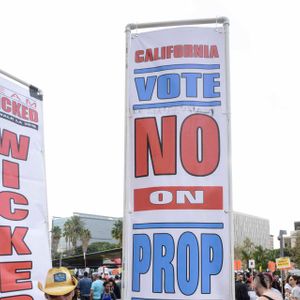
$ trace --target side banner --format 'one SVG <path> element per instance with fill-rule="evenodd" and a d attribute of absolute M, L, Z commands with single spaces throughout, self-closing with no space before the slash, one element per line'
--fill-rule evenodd
<path fill-rule="evenodd" d="M 0 194 L 0 298 L 10 300 L 22 300 L 41 299 L 45 296 L 37 288 L 37 281 L 44 281 L 47 271 L 51 266 L 49 242 L 45 176 L 44 161 L 43 126 L 42 101 L 30 95 L 29 89 L 22 86 L 13 81 L 0 77 L 0 158 L 1 178 L 0 183 L 1 187 Z"/>
<path fill-rule="evenodd" d="M 227 110 L 225 56 L 225 33 L 223 28 L 179 27 L 129 35 L 127 42 L 128 48 L 127 89 L 127 113 L 126 186 L 124 263 L 125 271 L 125 294 L 123 299 L 129 300 L 194 299 L 232 300 L 231 227 L 229 213 L 230 207 L 228 135 L 229 125 Z"/>

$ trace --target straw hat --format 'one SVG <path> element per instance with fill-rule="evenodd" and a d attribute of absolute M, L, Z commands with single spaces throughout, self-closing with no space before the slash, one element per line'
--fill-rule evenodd
<path fill-rule="evenodd" d="M 45 293 L 52 296 L 59 296 L 68 294 L 76 288 L 78 281 L 71 274 L 68 269 L 64 267 L 59 267 L 61 268 L 53 268 L 48 271 L 46 279 L 45 287 L 43 289 L 41 282 L 38 282 L 38 288 Z"/>

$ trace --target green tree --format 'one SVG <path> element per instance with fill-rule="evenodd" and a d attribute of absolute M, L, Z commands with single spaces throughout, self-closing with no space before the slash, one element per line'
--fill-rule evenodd
<path fill-rule="evenodd" d="M 87 229 L 82 229 L 80 237 L 82 244 L 82 249 L 84 256 L 85 268 L 86 266 L 86 255 L 88 247 L 89 242 L 91 238 L 91 234 L 89 230 Z"/>
<path fill-rule="evenodd" d="M 80 239 L 82 243 L 82 249 L 83 253 L 87 253 L 89 242 L 91 238 L 91 231 L 90 233 L 89 229 L 83 229 L 80 236 Z"/>
<path fill-rule="evenodd" d="M 248 268 L 248 261 L 253 258 L 254 247 L 254 243 L 248 238 L 247 237 L 244 241 L 242 246 L 241 247 L 241 259 L 243 263 L 244 267 L 244 268 Z"/>
<path fill-rule="evenodd" d="M 62 234 L 61 228 L 58 226 L 54 226 L 51 231 L 51 247 L 52 257 L 55 257 L 57 253 L 59 242 L 61 238 Z"/>
<path fill-rule="evenodd" d="M 269 254 L 267 249 L 265 249 L 261 246 L 256 246 L 254 251 L 253 254 L 253 258 L 255 261 L 256 269 L 258 269 L 262 268 L 262 270 L 266 270 L 268 265 L 269 258 L 268 254 Z"/>
<path fill-rule="evenodd" d="M 120 247 L 118 246 L 120 245 L 107 242 L 97 242 L 90 244 L 87 251 L 90 253 L 92 253 L 96 252 L 109 250 L 114 249 Z"/>
<path fill-rule="evenodd" d="M 84 225 L 79 216 L 73 216 L 65 222 L 64 227 L 63 235 L 65 238 L 66 242 L 68 246 L 68 250 L 70 250 L 70 252 L 74 252 L 77 246 L 77 241 L 80 239 L 81 235 L 82 230 L 83 232 L 84 226 Z M 70 244 L 72 245 L 72 249 L 71 250 Z"/>
<path fill-rule="evenodd" d="M 63 232 L 63 236 L 65 239 L 67 246 L 67 253 L 70 250 L 71 236 L 72 235 L 71 220 L 69 219 L 64 223 Z"/>
<path fill-rule="evenodd" d="M 77 241 L 80 239 L 81 235 L 82 232 L 84 228 L 84 224 L 81 220 L 79 216 L 73 216 L 70 218 L 71 222 L 71 243 L 74 250 L 77 246 Z"/>
<path fill-rule="evenodd" d="M 119 246 L 121 246 L 122 242 L 123 225 L 123 224 L 122 220 L 118 220 L 114 223 L 111 233 L 113 238 L 119 241 Z"/>

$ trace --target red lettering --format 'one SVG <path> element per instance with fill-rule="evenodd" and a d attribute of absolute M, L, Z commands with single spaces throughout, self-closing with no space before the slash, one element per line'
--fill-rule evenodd
<path fill-rule="evenodd" d="M 176 116 L 169 116 L 165 117 L 162 117 L 161 134 L 161 141 L 160 139 L 155 117 L 136 119 L 135 122 L 135 176 L 140 177 L 147 176 L 149 172 L 148 151 L 150 151 L 150 155 L 153 167 L 153 171 L 155 175 L 169 174 L 168 175 L 176 174 Z"/>
<path fill-rule="evenodd" d="M 215 120 L 211 117 L 201 114 L 196 114 L 190 116 L 184 120 L 181 130 L 181 158 L 184 169 L 190 174 L 196 176 L 206 176 L 214 172 L 219 163 L 220 151 L 219 129 Z M 198 158 L 199 154 L 198 142 L 199 140 L 199 130 L 201 130 L 201 159 Z"/>
<path fill-rule="evenodd" d="M 173 53 L 173 46 L 167 46 L 167 58 L 171 58 L 171 54 Z"/>
<path fill-rule="evenodd" d="M 145 60 L 145 62 L 149 61 L 153 61 L 153 58 L 152 49 L 146 49 Z"/>
<path fill-rule="evenodd" d="M 2 178 L 3 186 L 6 187 L 10 188 L 19 189 L 19 164 L 5 160 L 3 160 L 2 163 L 2 171 L 3 173 Z"/>
<path fill-rule="evenodd" d="M 174 48 L 174 58 L 179 58 L 183 56 L 183 46 L 181 45 L 175 45 Z"/>
<path fill-rule="evenodd" d="M 13 233 L 11 233 L 11 227 L 7 226 L 0 226 L 0 241 L 1 239 L 0 248 L 0 255 L 12 255 L 12 248 L 13 246 L 15 250 L 18 255 L 24 255 L 31 254 L 31 252 L 24 240 L 25 237 L 28 231 L 28 228 L 22 227 L 17 227 L 15 228 Z"/>
<path fill-rule="evenodd" d="M 22 118 L 26 120 L 28 120 L 28 108 L 26 106 L 22 105 Z"/>
<path fill-rule="evenodd" d="M 21 117 L 21 104 L 14 101 L 12 101 L 12 111 L 13 115 L 15 115 L 19 117 Z"/>
<path fill-rule="evenodd" d="M 29 146 L 30 138 L 27 136 L 20 135 L 19 140 L 19 144 L 17 134 L 14 133 L 4 129 L 1 137 L 1 132 L 0 135 L 0 154 L 7 156 L 11 153 L 11 157 L 21 160 L 27 160 Z"/>
<path fill-rule="evenodd" d="M 202 59 L 203 55 L 203 45 L 194 45 L 194 57 L 201 57 Z"/>
<path fill-rule="evenodd" d="M 25 196 L 22 195 L 14 192 L 10 192 L 6 191 L 4 192 L 0 192 L 0 217 L 2 217 L 9 220 L 17 221 L 22 220 L 26 218 L 28 214 L 28 210 L 18 209 L 13 209 L 12 207 L 12 203 L 22 205 L 28 205 L 28 201 Z"/>
<path fill-rule="evenodd" d="M 24 262 L 0 262 L 0 292 L 10 292 L 15 291 L 32 289 L 32 282 L 27 280 L 31 278 L 31 271 L 22 271 L 20 270 L 32 269 L 32 261 L 26 261 Z"/>
<path fill-rule="evenodd" d="M 2 107 L 3 111 L 7 112 L 7 113 L 11 112 L 11 103 L 10 99 L 6 98 L 7 97 L 2 97 Z"/>
<path fill-rule="evenodd" d="M 38 122 L 38 115 L 37 111 L 33 110 L 34 109 L 29 109 L 29 119 L 33 122 Z"/>
<path fill-rule="evenodd" d="M 209 49 L 208 45 L 204 45 L 204 58 L 209 58 Z"/>
<path fill-rule="evenodd" d="M 216 45 L 212 45 L 211 48 L 210 57 L 213 58 L 217 58 L 219 57 L 218 50 L 217 46 Z"/>
<path fill-rule="evenodd" d="M 184 45 L 184 57 L 192 57 L 193 55 L 193 49 L 192 45 Z"/>
<path fill-rule="evenodd" d="M 137 50 L 135 53 L 135 62 L 138 63 L 143 62 L 144 60 L 143 56 L 144 52 L 143 50 Z"/>

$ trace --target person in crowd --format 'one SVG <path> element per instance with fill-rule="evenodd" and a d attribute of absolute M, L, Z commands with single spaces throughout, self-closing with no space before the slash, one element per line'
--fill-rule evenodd
<path fill-rule="evenodd" d="M 68 269 L 64 267 L 58 268 L 52 268 L 48 271 L 45 284 L 45 287 L 43 287 L 42 283 L 38 281 L 38 287 L 44 294 L 46 299 L 53 300 L 72 300 L 75 295 L 75 290 L 77 286 L 78 282 L 75 277 L 72 276 Z"/>
<path fill-rule="evenodd" d="M 289 298 L 289 299 L 294 300 L 292 299 L 296 297 L 296 296 L 300 294 L 299 277 L 295 275 L 291 275 L 289 279 L 289 282 L 288 282 L 291 287 L 292 287 L 291 292 Z"/>
<path fill-rule="evenodd" d="M 104 291 L 102 295 L 101 296 L 101 300 L 116 300 L 116 297 L 112 290 L 112 285 L 110 281 L 105 281 L 103 285 L 104 285 Z"/>
<path fill-rule="evenodd" d="M 291 294 L 292 287 L 289 283 L 289 280 L 291 276 L 291 275 L 290 273 L 287 277 L 286 281 L 284 285 L 284 290 L 285 300 L 288 300 Z"/>
<path fill-rule="evenodd" d="M 253 287 L 253 281 L 251 277 L 249 277 L 248 279 L 247 277 L 246 286 L 247 284 L 248 293 L 250 300 L 256 300 L 257 298 L 256 294 Z"/>
<path fill-rule="evenodd" d="M 95 274 L 95 281 L 93 281 L 91 287 L 90 300 L 100 300 L 101 298 L 101 294 L 102 294 L 104 289 L 103 282 L 103 281 L 99 279 L 99 274 Z"/>
<path fill-rule="evenodd" d="M 120 300 L 121 298 L 121 276 L 119 275 L 115 275 L 115 282 L 119 289 L 120 293 Z"/>
<path fill-rule="evenodd" d="M 116 297 L 116 299 L 121 299 L 121 296 L 120 289 L 116 283 L 114 279 L 115 278 L 110 278 L 109 281 L 111 286 L 111 290 L 112 290 Z"/>
<path fill-rule="evenodd" d="M 236 276 L 235 287 L 235 299 L 238 300 L 250 300 L 250 297 L 249 297 L 247 285 L 243 282 L 243 277 L 244 277 L 243 273 L 239 272 Z"/>
<path fill-rule="evenodd" d="M 278 294 L 279 297 L 283 300 L 283 299 L 280 289 L 280 285 L 279 287 L 279 291 L 278 289 L 274 287 L 274 278 L 272 274 L 273 273 L 265 272 L 262 274 L 265 276 L 268 289 L 269 289 Z"/>
<path fill-rule="evenodd" d="M 254 289 L 258 297 L 257 300 L 268 300 L 266 299 L 273 300 L 282 300 L 282 297 L 280 293 L 278 293 L 270 288 L 272 284 L 271 280 L 269 275 L 263 273 L 259 273 L 255 276 L 254 281 Z"/>
<path fill-rule="evenodd" d="M 84 274 L 83 278 L 81 278 L 78 284 L 78 287 L 80 295 L 80 299 L 83 300 L 89 300 L 90 298 L 90 293 L 92 282 L 92 281 L 88 276 L 88 272 L 85 271 Z"/>

